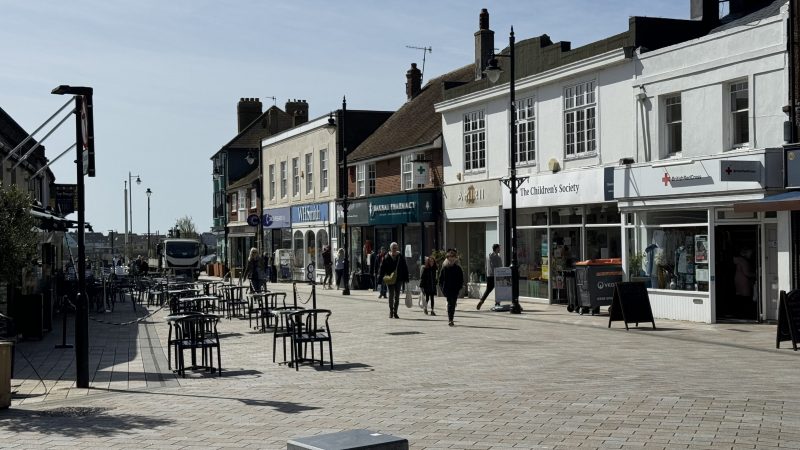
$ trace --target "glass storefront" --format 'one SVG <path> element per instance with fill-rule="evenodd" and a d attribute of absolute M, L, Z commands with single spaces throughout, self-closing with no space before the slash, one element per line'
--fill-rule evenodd
<path fill-rule="evenodd" d="M 487 228 L 487 222 L 468 222 L 464 223 L 447 223 L 448 247 L 455 248 L 458 252 L 460 258 L 460 262 L 465 272 L 466 280 L 470 283 L 486 283 L 486 259 L 487 255 L 486 250 L 487 244 L 486 240 Z M 494 241 L 488 245 L 494 244 Z"/>

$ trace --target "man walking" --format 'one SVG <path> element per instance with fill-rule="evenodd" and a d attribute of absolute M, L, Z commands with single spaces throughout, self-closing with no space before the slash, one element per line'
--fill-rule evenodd
<path fill-rule="evenodd" d="M 492 247 L 492 252 L 488 257 L 487 286 L 485 291 L 477 305 L 476 309 L 480 310 L 485 300 L 494 288 L 495 282 L 494 272 L 497 267 L 502 267 L 502 258 L 500 255 L 500 245 L 495 243 Z M 496 301 L 494 306 L 500 306 Z"/>

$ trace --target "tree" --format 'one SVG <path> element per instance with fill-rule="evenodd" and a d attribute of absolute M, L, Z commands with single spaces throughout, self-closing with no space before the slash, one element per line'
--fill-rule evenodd
<path fill-rule="evenodd" d="M 190 216 L 184 216 L 184 217 L 177 219 L 175 227 L 180 233 L 180 238 L 197 238 L 198 236 L 194 222 Z"/>
<path fill-rule="evenodd" d="M 14 285 L 19 284 L 22 268 L 28 266 L 36 253 L 38 238 L 35 228 L 35 221 L 30 212 L 31 199 L 27 193 L 14 185 L 6 187 L 0 186 L 0 255 L 2 255 L 2 264 L 0 264 L 0 281 L 4 281 Z"/>

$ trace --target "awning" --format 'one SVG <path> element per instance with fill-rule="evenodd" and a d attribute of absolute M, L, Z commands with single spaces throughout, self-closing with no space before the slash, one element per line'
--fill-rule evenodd
<path fill-rule="evenodd" d="M 759 200 L 735 203 L 734 208 L 734 212 L 754 212 L 777 211 L 787 211 L 800 210 L 800 191 L 791 191 L 765 197 Z"/>

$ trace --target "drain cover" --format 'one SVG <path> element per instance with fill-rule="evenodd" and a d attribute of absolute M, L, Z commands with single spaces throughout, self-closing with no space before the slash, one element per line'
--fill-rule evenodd
<path fill-rule="evenodd" d="M 423 334 L 422 332 L 416 331 L 403 331 L 399 332 L 388 332 L 385 334 L 398 336 L 403 335 L 408 335 Z"/>

